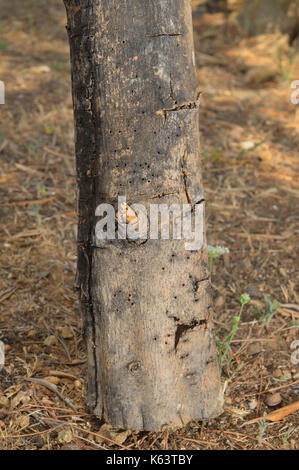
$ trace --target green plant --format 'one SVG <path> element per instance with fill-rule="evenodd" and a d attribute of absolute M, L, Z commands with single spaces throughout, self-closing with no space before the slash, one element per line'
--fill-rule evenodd
<path fill-rule="evenodd" d="M 220 370 L 222 371 L 224 364 L 228 369 L 231 362 L 232 356 L 231 343 L 237 332 L 238 331 L 242 313 L 245 305 L 250 302 L 251 298 L 248 294 L 243 294 L 239 297 L 239 301 L 241 304 L 241 308 L 240 306 L 239 314 L 232 318 L 232 325 L 231 330 L 227 336 L 221 341 L 218 335 L 216 335 L 217 352 Z M 233 376 L 240 370 L 240 366 L 239 368 Z"/>
<path fill-rule="evenodd" d="M 258 443 L 261 445 L 263 441 L 264 436 L 268 425 L 267 423 L 266 416 L 267 418 L 267 413 L 265 412 L 262 420 L 258 422 L 260 428 L 259 430 L 258 439 Z"/>
<path fill-rule="evenodd" d="M 28 13 L 27 18 L 28 22 L 28 26 L 31 32 L 32 31 L 35 29 L 35 20 L 33 15 L 31 14 L 33 13 Z"/>
<path fill-rule="evenodd" d="M 221 161 L 222 157 L 220 150 L 216 148 L 210 153 L 202 152 L 201 154 L 203 158 L 209 159 L 215 162 Z"/>
<path fill-rule="evenodd" d="M 289 428 L 283 436 L 283 443 L 286 443 L 289 439 L 292 434 L 295 430 L 297 428 Z"/>
<path fill-rule="evenodd" d="M 25 145 L 28 152 L 35 156 L 38 156 L 39 150 L 37 146 L 34 142 L 29 142 L 26 144 Z"/>
<path fill-rule="evenodd" d="M 255 305 L 253 308 L 253 312 L 260 317 L 259 319 L 260 321 L 265 323 L 268 325 L 277 311 L 280 305 L 278 301 L 274 298 L 273 303 L 267 295 L 264 295 L 265 309 L 265 313 L 263 314 L 260 309 L 258 309 Z"/>
<path fill-rule="evenodd" d="M 285 59 L 282 54 L 282 52 L 280 48 L 278 48 L 277 51 L 277 60 L 281 78 L 284 81 L 288 81 L 291 79 L 292 71 L 292 66 L 294 57 L 291 55 L 286 59 L 288 60 L 283 60 Z"/>
<path fill-rule="evenodd" d="M 45 129 L 45 133 L 48 135 L 53 135 L 54 131 L 53 130 L 50 126 L 47 126 L 43 129 Z"/>
<path fill-rule="evenodd" d="M 48 190 L 44 185 L 39 183 L 40 182 L 35 182 L 36 189 L 38 197 L 41 198 L 48 195 Z"/>
<path fill-rule="evenodd" d="M 3 53 L 4 52 L 7 50 L 8 46 L 8 44 L 6 40 L 0 40 L 0 49 Z"/>
<path fill-rule="evenodd" d="M 41 206 L 36 204 L 35 204 L 31 210 L 31 213 L 34 217 L 35 215 L 36 221 L 37 229 L 40 230 L 42 226 L 42 222 L 41 218 L 40 211 Z"/>
<path fill-rule="evenodd" d="M 245 365 L 245 363 L 242 363 L 237 366 L 237 367 L 226 381 L 227 386 L 228 385 L 240 371 L 241 370 L 242 370 Z"/>
<path fill-rule="evenodd" d="M 208 249 L 209 265 L 210 272 L 212 272 L 213 266 L 213 260 L 217 258 L 224 254 L 229 253 L 229 249 L 225 247 L 219 246 L 214 247 L 209 245 L 208 244 L 207 251 Z"/>
<path fill-rule="evenodd" d="M 63 70 L 64 68 L 64 64 L 62 62 L 58 61 L 54 61 L 53 63 L 52 61 L 52 67 L 55 71 L 59 72 Z"/>
<path fill-rule="evenodd" d="M 253 152 L 254 151 L 259 147 L 266 142 L 266 139 L 265 139 L 261 141 L 256 143 L 252 146 L 252 148 L 247 149 L 243 149 L 239 152 L 238 157 L 241 157 L 247 153 Z"/>

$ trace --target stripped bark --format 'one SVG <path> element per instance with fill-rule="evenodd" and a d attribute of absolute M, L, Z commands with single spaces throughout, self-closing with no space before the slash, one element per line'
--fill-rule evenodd
<path fill-rule="evenodd" d="M 184 240 L 145 240 L 143 244 L 127 240 L 108 240 L 97 246 L 94 235 L 96 221 L 95 208 L 102 203 L 117 204 L 117 196 L 126 196 L 128 203 L 139 203 L 148 208 L 151 203 L 204 204 L 201 181 L 198 121 L 199 97 L 196 88 L 191 10 L 189 0 L 64 0 L 67 13 L 67 28 L 70 42 L 76 141 L 76 158 L 79 194 L 78 199 L 78 270 L 77 279 L 84 319 L 85 335 L 88 353 L 88 403 L 96 415 L 105 418 L 115 426 L 138 430 L 156 430 L 164 426 L 181 426 L 194 418 L 216 417 L 222 410 L 222 395 L 213 333 L 210 285 L 206 247 L 198 251 L 186 251 Z"/>

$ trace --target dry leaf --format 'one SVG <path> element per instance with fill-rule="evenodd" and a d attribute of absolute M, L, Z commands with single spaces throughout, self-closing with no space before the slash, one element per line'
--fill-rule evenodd
<path fill-rule="evenodd" d="M 74 334 L 72 329 L 68 326 L 64 326 L 61 331 L 61 335 L 63 339 L 69 339 L 73 338 Z"/>
<path fill-rule="evenodd" d="M 17 420 L 17 424 L 19 428 L 24 429 L 28 427 L 30 423 L 30 419 L 29 415 L 21 415 Z"/>
<path fill-rule="evenodd" d="M 270 413 L 266 416 L 266 420 L 273 422 L 276 422 L 281 420 L 291 414 L 299 410 L 299 401 L 297 401 L 289 405 L 283 407 Z M 249 421 L 244 424 L 252 424 L 259 421 L 263 420 L 263 417 L 259 417 Z"/>
<path fill-rule="evenodd" d="M 0 396 L 0 408 L 9 408 L 10 403 L 8 398 L 7 397 L 3 395 L 4 396 Z"/>
<path fill-rule="evenodd" d="M 26 402 L 26 398 L 29 398 L 24 394 L 25 393 L 21 391 L 12 399 L 11 404 L 11 406 L 13 409 L 17 407 L 19 404 L 25 400 Z"/>
<path fill-rule="evenodd" d="M 293 413 L 299 410 L 299 401 L 298 401 L 283 407 L 268 414 L 266 419 L 272 422 L 276 422 Z"/>

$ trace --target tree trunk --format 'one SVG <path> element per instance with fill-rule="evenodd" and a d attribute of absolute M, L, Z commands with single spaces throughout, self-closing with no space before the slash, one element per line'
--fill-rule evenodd
<path fill-rule="evenodd" d="M 136 241 L 119 239 L 97 242 L 94 233 L 98 219 L 95 215 L 96 207 L 105 202 L 117 208 L 118 196 L 125 196 L 128 204 L 139 203 L 149 209 L 150 204 L 192 204 L 193 211 L 204 204 L 201 182 L 198 119 L 199 100 L 196 89 L 191 9 L 189 0 L 65 0 L 71 56 L 78 186 L 78 268 L 77 279 L 81 299 L 88 356 L 88 404 L 96 415 L 104 418 L 117 427 L 139 430 L 157 430 L 165 425 L 179 427 L 195 418 L 209 418 L 219 415 L 222 407 L 222 396 L 213 330 L 210 285 L 205 242 L 200 250 L 186 251 L 185 240 L 164 239 Z"/>

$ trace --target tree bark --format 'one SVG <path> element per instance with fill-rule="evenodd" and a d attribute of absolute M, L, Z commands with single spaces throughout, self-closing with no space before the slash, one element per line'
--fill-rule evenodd
<path fill-rule="evenodd" d="M 216 417 L 222 410 L 222 394 L 213 331 L 211 297 L 206 245 L 199 251 L 185 251 L 185 240 L 144 240 L 141 244 L 130 240 L 106 240 L 97 245 L 94 234 L 96 222 L 95 210 L 102 202 L 117 206 L 117 196 L 125 196 L 129 204 L 138 202 L 146 207 L 154 203 L 177 204 L 204 204 L 201 182 L 198 119 L 199 100 L 196 87 L 191 10 L 190 0 L 65 0 L 71 56 L 78 188 L 78 262 L 77 279 L 84 319 L 84 330 L 88 354 L 88 404 L 94 413 L 120 428 L 154 431 L 164 426 L 180 427 L 192 419 Z"/>

